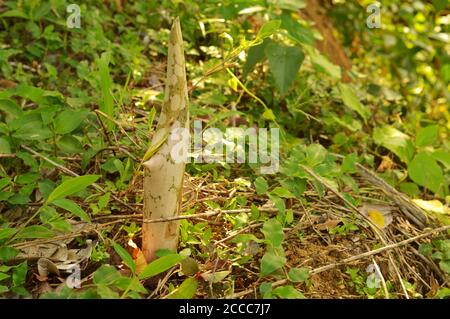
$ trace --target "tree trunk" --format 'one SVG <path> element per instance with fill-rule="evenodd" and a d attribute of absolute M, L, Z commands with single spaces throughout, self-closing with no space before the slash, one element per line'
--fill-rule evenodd
<path fill-rule="evenodd" d="M 171 29 L 168 52 L 167 71 L 165 97 L 158 123 L 150 148 L 153 154 L 148 161 L 144 161 L 144 214 L 142 250 L 147 260 L 151 261 L 156 258 L 156 251 L 160 249 L 176 250 L 178 243 L 178 235 L 179 221 L 156 223 L 147 223 L 149 219 L 165 218 L 179 215 L 181 206 L 183 177 L 185 169 L 185 160 L 187 149 L 186 135 L 188 135 L 189 120 L 187 87 L 183 43 L 179 19 L 175 18 Z"/>

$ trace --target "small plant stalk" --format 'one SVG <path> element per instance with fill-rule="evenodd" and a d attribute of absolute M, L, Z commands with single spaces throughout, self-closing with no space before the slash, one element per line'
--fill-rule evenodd
<path fill-rule="evenodd" d="M 164 249 L 176 250 L 178 243 L 179 220 L 159 223 L 146 223 L 145 221 L 151 219 L 175 217 L 179 215 L 181 206 L 183 177 L 185 169 L 185 158 L 187 151 L 187 142 L 186 137 L 188 133 L 189 123 L 188 98 L 185 63 L 182 37 L 179 19 L 177 17 L 173 23 L 170 35 L 168 51 L 167 74 L 165 92 L 165 97 L 155 133 L 149 149 L 144 157 L 144 214 L 142 251 L 149 262 L 155 259 L 157 250 Z"/>

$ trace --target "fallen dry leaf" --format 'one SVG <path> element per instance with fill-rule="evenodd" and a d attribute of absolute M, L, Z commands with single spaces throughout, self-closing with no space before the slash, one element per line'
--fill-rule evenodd
<path fill-rule="evenodd" d="M 318 223 L 315 227 L 316 229 L 321 231 L 323 230 L 327 230 L 327 231 L 335 227 L 340 223 L 341 223 L 341 220 L 337 219 L 330 219 L 323 223 L 319 224 Z"/>
<path fill-rule="evenodd" d="M 391 207 L 386 205 L 370 204 L 365 203 L 361 206 L 360 211 L 362 214 L 366 216 L 375 224 L 381 229 L 387 227 L 393 220 L 392 212 Z"/>

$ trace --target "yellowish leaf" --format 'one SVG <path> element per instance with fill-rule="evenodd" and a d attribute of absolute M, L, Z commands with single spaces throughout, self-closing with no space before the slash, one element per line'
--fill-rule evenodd
<path fill-rule="evenodd" d="M 369 210 L 368 213 L 368 217 L 381 229 L 385 227 L 385 219 L 383 215 L 380 211 L 376 210 Z"/>
<path fill-rule="evenodd" d="M 428 200 L 430 201 L 419 199 L 413 199 L 412 201 L 421 208 L 427 211 L 436 213 L 441 214 L 446 214 L 450 215 L 450 208 L 449 208 L 445 206 L 438 200 Z"/>
<path fill-rule="evenodd" d="M 360 209 L 361 213 L 368 217 L 371 221 L 381 229 L 386 227 L 392 222 L 393 218 L 391 210 L 391 207 L 386 205 L 370 204 L 367 203 L 362 205 Z"/>

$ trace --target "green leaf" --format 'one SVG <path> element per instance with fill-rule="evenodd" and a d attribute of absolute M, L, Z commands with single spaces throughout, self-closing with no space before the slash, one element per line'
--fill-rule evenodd
<path fill-rule="evenodd" d="M 424 128 L 421 128 L 418 132 L 416 138 L 415 143 L 417 147 L 422 147 L 434 144 L 436 141 L 438 137 L 438 126 L 436 125 L 431 125 Z"/>
<path fill-rule="evenodd" d="M 399 187 L 400 187 L 401 192 L 402 192 L 412 197 L 416 197 L 419 196 L 420 192 L 420 190 L 417 184 L 409 182 L 403 182 L 405 183 L 401 183 Z"/>
<path fill-rule="evenodd" d="M 70 133 L 76 129 L 80 126 L 86 113 L 84 112 L 69 110 L 65 110 L 59 114 L 55 119 L 55 129 L 56 133 L 61 134 L 66 134 Z"/>
<path fill-rule="evenodd" d="M 113 247 L 117 254 L 120 256 L 122 260 L 132 271 L 134 274 L 136 271 L 136 266 L 133 260 L 133 259 L 127 251 L 121 246 L 114 242 L 113 243 Z"/>
<path fill-rule="evenodd" d="M 290 37 L 291 38 L 301 44 L 305 44 L 312 45 L 315 41 L 313 32 L 308 28 L 302 25 L 295 20 L 288 14 L 282 14 L 282 23 L 281 27 L 286 30 L 287 30 Z"/>
<path fill-rule="evenodd" d="M 443 260 L 439 262 L 439 267 L 440 265 L 441 270 L 448 274 L 450 274 L 450 260 Z"/>
<path fill-rule="evenodd" d="M 10 144 L 8 140 L 6 138 L 0 137 L 0 154 L 12 154 Z"/>
<path fill-rule="evenodd" d="M 340 67 L 332 63 L 323 55 L 316 49 L 315 48 L 308 45 L 304 45 L 303 47 L 304 47 L 308 54 L 311 60 L 311 62 L 317 71 L 330 75 L 333 79 L 339 80 L 341 77 L 341 71 Z"/>
<path fill-rule="evenodd" d="M 17 118 L 23 115 L 23 112 L 19 105 L 14 101 L 9 99 L 0 99 L 0 110 L 6 113 L 9 119 L 10 118 Z"/>
<path fill-rule="evenodd" d="M 2 246 L 4 247 L 0 247 L 0 261 L 7 261 L 12 259 L 17 256 L 20 252 L 20 251 L 14 248 L 10 247 Z"/>
<path fill-rule="evenodd" d="M 146 279 L 152 277 L 169 269 L 178 263 L 184 258 L 177 254 L 169 254 L 171 255 L 166 255 L 153 261 L 146 266 L 139 275 L 139 279 Z"/>
<path fill-rule="evenodd" d="M 34 226 L 30 226 L 26 227 L 19 231 L 19 233 L 14 237 L 17 238 L 24 238 L 28 239 L 43 238 L 50 238 L 54 236 L 54 234 L 52 231 L 45 227 L 40 225 L 32 225 Z"/>
<path fill-rule="evenodd" d="M 204 280 L 211 283 L 216 283 L 220 282 L 228 276 L 231 272 L 232 271 L 217 271 L 219 272 L 208 273 L 204 273 L 201 275 Z"/>
<path fill-rule="evenodd" d="M 100 175 L 83 175 L 85 176 L 80 176 L 72 178 L 66 181 L 61 184 L 51 193 L 47 199 L 46 203 L 48 204 L 53 202 L 54 200 L 65 197 L 72 194 L 76 193 L 86 188 L 93 183 L 99 179 Z"/>
<path fill-rule="evenodd" d="M 281 224 L 277 219 L 273 218 L 271 219 L 270 219 L 265 222 L 261 231 L 264 234 L 266 241 L 275 247 L 280 246 L 282 242 L 284 239 L 284 234 L 283 229 Z"/>
<path fill-rule="evenodd" d="M 412 156 L 414 152 L 414 147 L 411 142 L 409 136 L 405 134 L 391 126 L 387 125 L 375 128 L 373 134 L 373 138 L 375 143 L 382 146 L 386 148 L 392 152 L 400 158 L 403 162 L 407 163 Z"/>
<path fill-rule="evenodd" d="M 260 195 L 264 194 L 267 192 L 268 188 L 268 184 L 264 177 L 260 176 L 257 178 L 256 178 L 255 182 L 254 182 L 257 194 Z"/>
<path fill-rule="evenodd" d="M 96 288 L 97 288 L 97 292 L 102 299 L 119 299 L 120 297 L 120 295 L 115 291 L 110 288 L 109 287 L 102 284 L 98 284 Z"/>
<path fill-rule="evenodd" d="M 324 162 L 328 154 L 328 152 L 325 147 L 324 147 L 320 144 L 316 143 L 312 143 L 314 144 L 311 144 L 305 148 L 306 162 L 305 164 L 310 168 L 314 168 Z"/>
<path fill-rule="evenodd" d="M 432 244 L 428 243 L 423 243 L 425 244 L 420 244 L 418 252 L 423 255 L 428 257 L 431 256 L 433 249 L 433 248 Z"/>
<path fill-rule="evenodd" d="M 100 79 L 100 86 L 102 99 L 100 105 L 100 110 L 112 118 L 114 118 L 113 98 L 112 93 L 112 86 L 113 84 L 109 69 L 110 57 L 110 52 L 103 52 L 98 62 L 99 71 Z M 105 122 L 109 130 L 112 130 L 114 123 L 110 121 Z"/>
<path fill-rule="evenodd" d="M 274 272 L 275 271 L 281 268 L 285 265 L 286 261 L 286 259 L 284 255 L 280 249 L 276 250 L 271 249 L 265 253 L 261 260 L 261 266 L 260 273 L 261 277 L 263 277 Z"/>
<path fill-rule="evenodd" d="M 411 179 L 416 183 L 432 191 L 437 194 L 443 190 L 444 176 L 441 168 L 434 159 L 427 153 L 418 153 L 408 166 L 408 173 Z"/>
<path fill-rule="evenodd" d="M 284 200 L 276 195 L 269 194 L 269 198 L 270 200 L 280 212 L 284 214 L 286 209 L 285 205 Z"/>
<path fill-rule="evenodd" d="M 263 113 L 262 115 L 264 119 L 271 121 L 274 121 L 276 118 L 272 110 L 270 109 L 266 109 Z"/>
<path fill-rule="evenodd" d="M 281 24 L 281 20 L 273 20 L 265 23 L 260 29 L 257 35 L 257 38 L 263 39 L 271 35 L 277 31 L 279 30 Z"/>
<path fill-rule="evenodd" d="M 18 119 L 14 122 L 14 126 L 19 126 L 12 135 L 14 138 L 24 140 L 44 140 L 49 138 L 53 136 L 52 131 L 45 126 L 43 126 L 42 121 L 33 117 L 24 116 L 24 117 Z"/>
<path fill-rule="evenodd" d="M 340 95 L 343 101 L 346 106 L 354 111 L 355 111 L 366 121 L 370 116 L 370 112 L 368 108 L 361 104 L 352 86 L 351 86 L 347 84 L 339 83 L 338 88 L 339 86 Z"/>
<path fill-rule="evenodd" d="M 79 153 L 83 151 L 83 149 L 81 144 L 78 139 L 73 136 L 69 135 L 64 135 L 56 143 L 59 149 L 60 149 L 64 152 L 72 154 L 73 153 Z"/>
<path fill-rule="evenodd" d="M 271 191 L 272 196 L 273 195 L 276 195 L 282 198 L 296 198 L 289 190 L 283 187 L 276 187 L 275 189 Z"/>
<path fill-rule="evenodd" d="M 4 293 L 5 292 L 9 291 L 9 288 L 7 286 L 1 285 L 0 286 L 0 294 Z"/>
<path fill-rule="evenodd" d="M 8 177 L 3 177 L 5 178 L 1 178 L 0 181 L 0 190 L 1 190 L 5 187 L 11 183 L 11 179 Z"/>
<path fill-rule="evenodd" d="M 22 10 L 13 9 L 5 12 L 1 14 L 0 13 L 0 17 L 9 17 L 18 18 L 29 19 L 29 18 L 26 13 Z"/>
<path fill-rule="evenodd" d="M 449 3 L 448 0 L 432 0 L 432 3 L 433 5 L 436 9 L 436 11 L 440 11 L 444 9 L 448 6 Z"/>
<path fill-rule="evenodd" d="M 305 296 L 300 292 L 290 285 L 286 285 L 288 286 L 283 286 L 275 288 L 272 292 L 272 294 L 281 298 L 288 299 L 305 299 Z"/>
<path fill-rule="evenodd" d="M 12 275 L 13 286 L 17 287 L 22 285 L 24 284 L 26 280 L 26 276 L 28 268 L 27 261 L 25 261 L 23 262 L 14 268 Z"/>
<path fill-rule="evenodd" d="M 265 282 L 260 285 L 259 289 L 263 299 L 271 299 L 272 297 L 272 284 L 268 282 Z"/>
<path fill-rule="evenodd" d="M 435 298 L 443 299 L 449 297 L 450 297 L 450 288 L 445 287 L 440 289 L 439 289 L 435 296 Z"/>
<path fill-rule="evenodd" d="M 17 231 L 15 228 L 2 228 L 4 229 L 0 229 L 0 240 L 4 239 L 9 238 Z"/>
<path fill-rule="evenodd" d="M 288 275 L 288 279 L 293 282 L 306 282 L 309 277 L 309 269 L 305 268 L 293 268 L 289 271 Z"/>
<path fill-rule="evenodd" d="M 198 286 L 198 281 L 194 278 L 187 278 L 179 287 L 166 297 L 169 299 L 191 299 L 195 296 Z"/>
<path fill-rule="evenodd" d="M 450 152 L 442 150 L 435 150 L 431 155 L 434 159 L 438 161 L 444 165 L 446 169 L 450 169 Z"/>
<path fill-rule="evenodd" d="M 265 50 L 266 55 L 269 59 L 270 71 L 274 76 L 276 85 L 279 89 L 281 94 L 285 95 L 290 86 L 296 78 L 299 69 L 304 59 L 304 55 L 302 51 L 299 47 L 290 47 L 272 42 L 268 44 Z"/>
<path fill-rule="evenodd" d="M 94 272 L 93 278 L 93 282 L 98 285 L 108 285 L 112 284 L 122 277 L 120 273 L 118 272 L 116 268 L 110 265 L 102 265 L 101 267 Z"/>
<path fill-rule="evenodd" d="M 86 222 L 91 223 L 91 220 L 88 214 L 78 205 L 74 202 L 70 200 L 62 198 L 53 201 L 52 204 L 65 210 L 68 211 L 76 216 L 80 217 L 80 219 Z"/>
<path fill-rule="evenodd" d="M 444 82 L 444 83 L 449 84 L 450 82 L 450 64 L 448 63 L 446 64 L 444 64 L 441 69 L 441 76 Z"/>
<path fill-rule="evenodd" d="M 251 47 L 248 52 L 246 63 L 244 64 L 243 71 L 243 76 L 246 77 L 250 71 L 254 68 L 256 64 L 264 60 L 265 58 L 265 50 L 266 46 L 272 41 L 269 39 L 265 39 L 261 44 Z"/>

